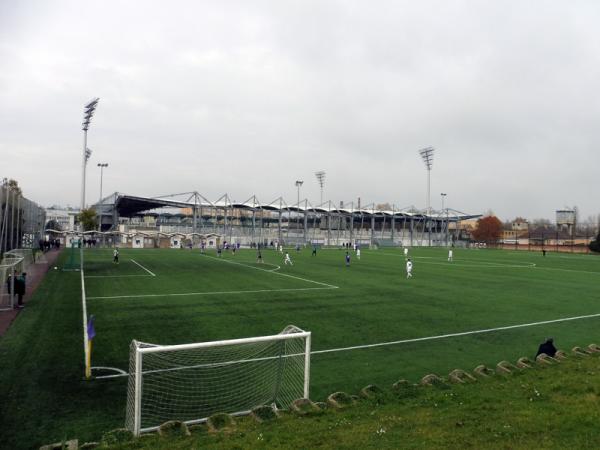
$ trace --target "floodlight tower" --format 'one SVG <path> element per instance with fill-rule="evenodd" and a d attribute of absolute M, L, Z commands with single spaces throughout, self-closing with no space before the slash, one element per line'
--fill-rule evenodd
<path fill-rule="evenodd" d="M 427 170 L 427 214 L 431 214 L 430 197 L 430 174 L 432 166 L 433 160 L 433 155 L 435 150 L 432 146 L 418 150 L 426 166 Z"/>
<path fill-rule="evenodd" d="M 315 175 L 318 181 L 320 188 L 320 205 L 322 205 L 323 201 L 323 193 L 324 183 L 326 175 L 325 171 L 316 171 Z"/>
<path fill-rule="evenodd" d="M 295 183 L 296 188 L 297 186 L 297 203 L 299 207 L 300 195 L 300 188 L 303 184 L 303 182 L 302 180 L 298 180 Z"/>
<path fill-rule="evenodd" d="M 99 101 L 99 98 L 94 98 L 84 106 L 84 120 L 82 124 L 82 128 L 84 132 L 83 158 L 82 161 L 82 176 L 81 199 L 81 212 L 85 207 L 85 191 L 86 169 L 87 162 L 91 155 L 91 151 L 87 147 L 87 132 L 89 128 L 90 122 Z"/>

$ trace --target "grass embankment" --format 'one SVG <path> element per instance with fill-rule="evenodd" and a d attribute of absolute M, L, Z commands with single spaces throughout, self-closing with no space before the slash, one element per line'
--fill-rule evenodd
<path fill-rule="evenodd" d="M 308 417 L 298 417 L 287 414 L 273 422 L 259 424 L 249 417 L 238 419 L 236 430 L 227 434 L 211 434 L 204 426 L 192 428 L 192 437 L 175 439 L 154 435 L 144 437 L 132 443 L 111 447 L 117 449 L 171 450 L 196 448 L 249 449 L 281 448 L 292 449 L 317 448 L 327 449 L 436 448 L 600 448 L 600 356 L 578 357 L 569 355 L 569 359 L 553 366 L 520 370 L 512 375 L 498 375 L 465 385 L 445 385 L 438 387 L 421 387 L 398 394 L 389 388 L 381 400 L 361 400 L 354 406 L 342 411 L 328 409 L 322 413 Z"/>

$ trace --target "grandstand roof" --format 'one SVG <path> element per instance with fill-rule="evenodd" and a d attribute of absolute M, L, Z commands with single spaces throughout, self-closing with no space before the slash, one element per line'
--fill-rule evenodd
<path fill-rule="evenodd" d="M 206 208 L 217 208 L 221 209 L 228 208 L 302 213 L 306 212 L 321 214 L 331 213 L 338 214 L 371 216 L 382 217 L 411 218 L 422 219 L 427 218 L 454 221 L 464 220 L 481 217 L 481 214 L 468 214 L 452 209 L 441 211 L 432 210 L 428 213 L 424 210 L 419 210 L 413 206 L 396 210 L 378 210 L 372 204 L 359 208 L 349 207 L 337 207 L 331 200 L 315 207 L 306 199 L 294 204 L 288 204 L 281 197 L 269 203 L 259 202 L 255 195 L 243 202 L 230 201 L 227 193 L 215 201 L 211 201 L 196 193 L 177 194 L 161 197 L 148 197 L 134 196 L 116 192 L 100 201 L 100 205 L 105 214 L 107 208 L 116 209 L 119 216 L 126 217 L 131 217 L 140 213 L 166 207 L 185 208 L 199 207 Z M 176 200 L 176 196 L 184 196 L 185 200 Z"/>

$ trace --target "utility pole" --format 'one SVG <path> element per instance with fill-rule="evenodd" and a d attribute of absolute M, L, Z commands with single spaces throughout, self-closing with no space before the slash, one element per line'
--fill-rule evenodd
<path fill-rule="evenodd" d="M 303 180 L 298 180 L 294 183 L 297 188 L 297 229 L 296 233 L 298 233 L 299 227 L 299 221 L 300 215 L 299 211 L 300 203 L 300 188 L 303 184 Z"/>
<path fill-rule="evenodd" d="M 101 207 L 103 206 L 102 204 L 103 178 L 103 168 L 108 167 L 108 163 L 98 163 L 97 166 L 100 167 L 101 171 L 100 182 L 100 195 L 98 205 L 98 229 L 99 233 L 101 231 L 102 217 L 102 211 L 100 211 Z"/>

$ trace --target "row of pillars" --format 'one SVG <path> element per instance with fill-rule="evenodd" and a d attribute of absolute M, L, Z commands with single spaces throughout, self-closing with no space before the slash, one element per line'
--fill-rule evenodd
<path fill-rule="evenodd" d="M 338 241 L 341 237 L 341 232 L 349 231 L 351 242 L 355 237 L 355 219 L 358 215 L 353 213 L 348 215 L 330 212 L 326 213 L 313 213 L 313 229 L 316 229 L 316 220 L 319 219 L 320 226 L 324 215 L 327 223 L 327 243 L 332 241 L 332 221 L 337 218 Z M 423 223 L 423 229 L 421 235 L 425 234 L 425 228 L 428 227 L 427 232 L 429 243 L 431 245 L 432 230 L 430 221 L 411 218 L 409 222 L 403 218 L 404 225 L 402 229 L 406 229 L 406 221 L 409 225 L 410 245 L 414 245 L 414 234 L 418 229 L 419 224 Z M 251 219 L 252 223 L 252 241 L 255 242 L 257 237 L 260 243 L 264 226 L 262 208 L 252 209 Z M 218 218 L 218 210 L 223 209 L 222 235 L 227 236 L 229 226 L 230 233 L 228 207 L 209 207 L 215 211 L 212 224 L 212 232 L 218 233 L 219 229 Z M 302 215 L 297 211 L 296 222 L 298 226 L 302 220 L 302 241 L 306 244 L 309 240 L 309 212 L 305 210 Z M 193 231 L 198 232 L 198 220 L 200 217 L 200 232 L 204 234 L 203 208 L 201 204 L 193 208 Z M 283 243 L 283 212 L 281 207 L 278 212 L 278 240 Z M 376 237 L 375 233 L 376 216 L 370 216 L 370 238 L 371 244 L 375 243 Z M 446 246 L 448 243 L 448 222 L 442 220 L 440 232 L 444 234 Z M 396 217 L 392 216 L 390 226 L 391 240 L 395 239 L 396 225 Z M 364 215 L 360 214 L 360 230 L 358 234 L 362 236 L 360 231 L 364 230 Z M 291 225 L 294 221 L 291 215 L 288 215 L 288 237 Z M 259 220 L 258 237 L 256 231 L 257 219 L 256 215 L 257 211 L 261 212 Z M 381 230 L 382 238 L 385 231 L 386 218 L 384 215 Z M 348 218 L 352 224 L 348 226 Z M 297 226 L 296 231 L 301 227 Z M 292 212 L 288 210 L 288 214 Z M 319 226 L 319 230 L 323 229 Z"/>

